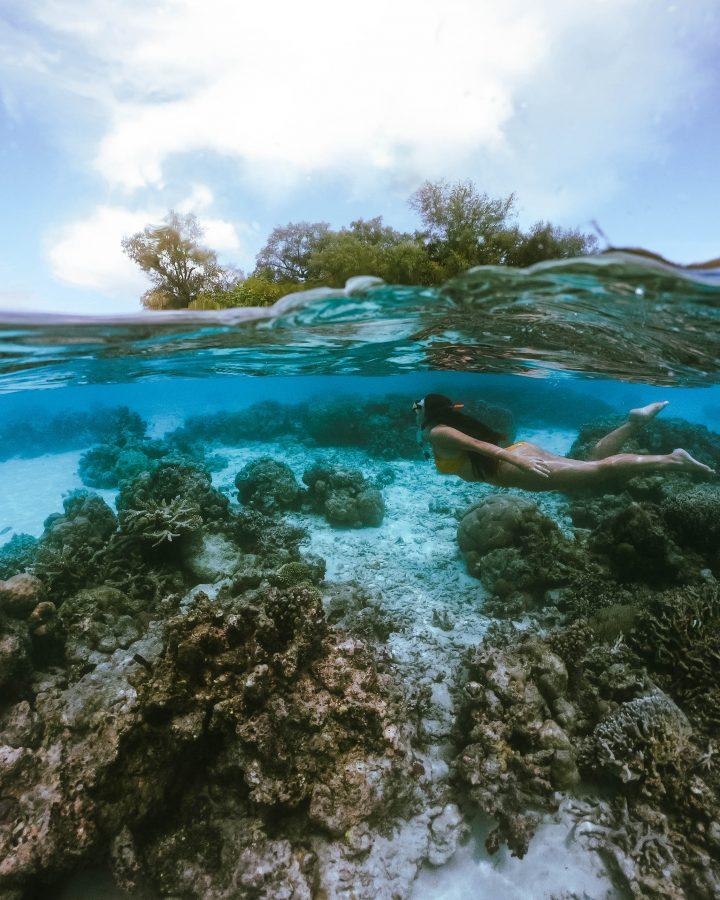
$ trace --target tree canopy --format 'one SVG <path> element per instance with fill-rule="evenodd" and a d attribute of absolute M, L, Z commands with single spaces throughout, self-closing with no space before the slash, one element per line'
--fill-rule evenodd
<path fill-rule="evenodd" d="M 152 277 L 154 287 L 141 298 L 144 306 L 151 309 L 220 308 L 231 306 L 266 305 L 295 290 L 320 285 L 340 287 L 353 275 L 376 275 L 391 284 L 438 285 L 475 265 L 528 266 L 544 260 L 567 258 L 597 252 L 596 238 L 578 229 L 568 229 L 540 220 L 524 232 L 518 225 L 515 194 L 495 198 L 481 191 L 470 181 L 447 182 L 442 180 L 424 183 L 407 201 L 419 218 L 421 227 L 412 232 L 399 231 L 384 223 L 381 216 L 356 220 L 335 230 L 326 222 L 293 222 L 274 228 L 256 258 L 255 271 L 246 279 L 220 265 L 214 252 L 202 245 L 202 231 L 195 217 L 170 213 L 162 226 L 151 226 L 122 242 L 124 251 Z"/>
<path fill-rule="evenodd" d="M 309 223 L 304 221 L 274 228 L 256 259 L 256 272 L 263 272 L 274 280 L 304 281 L 308 279 L 312 257 L 320 248 L 330 229 L 329 224 L 324 222 Z"/>
<path fill-rule="evenodd" d="M 201 245 L 203 233 L 195 216 L 191 214 L 183 216 L 171 210 L 160 226 L 147 226 L 144 230 L 124 239 L 122 245 L 124 252 L 148 274 L 153 285 L 141 298 L 142 305 L 149 309 L 185 309 L 203 292 L 214 291 L 228 287 L 238 275 L 219 265 L 215 252 Z"/>

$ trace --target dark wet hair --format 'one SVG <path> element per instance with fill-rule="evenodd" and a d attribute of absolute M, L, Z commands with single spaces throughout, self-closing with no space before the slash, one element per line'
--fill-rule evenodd
<path fill-rule="evenodd" d="M 495 430 L 475 417 L 461 411 L 460 405 L 446 396 L 438 394 L 428 394 L 424 399 L 422 429 L 431 428 L 437 425 L 447 425 L 475 439 L 498 445 L 504 443 L 507 439 L 507 435 Z M 469 450 L 468 455 L 471 461 L 473 470 L 478 477 L 485 479 L 494 475 L 497 468 L 497 461 Z"/>

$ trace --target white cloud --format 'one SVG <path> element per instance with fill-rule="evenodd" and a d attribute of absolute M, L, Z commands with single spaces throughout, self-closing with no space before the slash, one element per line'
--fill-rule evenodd
<path fill-rule="evenodd" d="M 177 205 L 177 210 L 184 214 L 192 212 L 196 214 L 211 207 L 214 201 L 214 196 L 210 188 L 204 184 L 197 183 L 192 186 L 191 193 Z"/>
<path fill-rule="evenodd" d="M 114 298 L 137 298 L 149 285 L 148 279 L 122 251 L 121 240 L 151 224 L 159 223 L 164 215 L 157 209 L 132 210 L 119 206 L 100 205 L 87 216 L 64 225 L 49 243 L 48 258 L 53 275 L 60 281 L 71 286 L 95 290 Z M 228 262 L 245 265 L 249 262 L 248 252 L 235 224 L 224 219 L 200 214 L 198 219 L 204 233 L 203 241 Z M 177 205 L 185 212 L 197 212 L 212 203 L 212 194 L 201 186 L 197 186 L 188 201 L 195 197 L 195 204 L 187 202 Z"/>
<path fill-rule="evenodd" d="M 43 65 L 68 91 L 92 97 L 104 110 L 105 128 L 94 151 L 94 164 L 110 186 L 130 190 L 163 186 L 169 161 L 180 154 L 210 151 L 239 161 L 246 178 L 268 190 L 286 187 L 307 173 L 336 170 L 361 182 L 372 173 L 404 188 L 423 177 L 470 175 L 493 189 L 520 188 L 528 207 L 569 213 L 618 188 L 628 167 L 641 165 L 645 155 L 659 152 L 676 119 L 706 87 L 700 71 L 718 19 L 715 0 L 676 4 L 653 0 L 366 0 L 361 4 L 341 4 L 334 0 L 283 0 L 260 4 L 223 0 L 172 0 L 149 4 L 142 0 L 86 0 L 80 8 L 75 0 L 28 0 L 24 15 L 40 29 Z"/>
<path fill-rule="evenodd" d="M 89 156 L 110 189 L 132 193 L 165 188 L 174 160 L 189 153 L 192 167 L 201 166 L 210 152 L 236 161 L 244 182 L 267 193 L 283 191 L 311 173 L 339 175 L 349 186 L 386 185 L 406 194 L 424 177 L 471 177 L 493 192 L 517 189 L 528 216 L 578 216 L 621 190 L 629 175 L 663 154 L 677 122 L 709 95 L 718 76 L 712 53 L 718 29 L 717 0 L 697 0 L 683 4 L 652 0 L 372 0 L 347 5 L 333 0 L 277 0 L 273 3 L 245 3 L 234 0 L 124 0 L 27 0 L 22 11 L 24 31 L 33 33 L 1 66 L 29 70 L 27 47 L 36 47 L 46 84 L 92 105 L 101 127 L 94 132 Z M 206 187 L 196 184 L 186 206 L 208 214 L 213 197 Z M 224 225 L 219 238 L 234 248 L 232 232 Z"/>
<path fill-rule="evenodd" d="M 71 223 L 62 228 L 49 249 L 48 256 L 53 275 L 63 283 L 79 287 L 93 289 L 116 296 L 132 293 L 137 296 L 148 287 L 148 280 L 132 261 L 122 252 L 121 240 L 141 229 L 159 216 L 151 211 L 131 211 L 121 207 L 101 205 L 86 218 Z"/>

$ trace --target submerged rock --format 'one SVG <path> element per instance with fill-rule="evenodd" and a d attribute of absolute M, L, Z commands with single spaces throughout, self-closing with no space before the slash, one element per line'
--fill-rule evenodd
<path fill-rule="evenodd" d="M 535 503 L 514 495 L 492 495 L 469 509 L 461 519 L 458 528 L 458 543 L 470 575 L 479 578 L 494 597 L 500 599 L 502 610 L 513 616 L 537 604 L 548 589 L 567 584 L 583 564 L 579 549 L 564 536 L 554 521 L 543 514 Z"/>
<path fill-rule="evenodd" d="M 235 484 L 238 489 L 238 499 L 244 504 L 258 509 L 266 513 L 295 509 L 299 506 L 302 496 L 302 489 L 290 467 L 286 464 L 268 457 L 262 457 L 247 464 L 238 474 L 235 479 Z"/>
<path fill-rule="evenodd" d="M 117 517 L 101 497 L 88 491 L 81 490 L 70 493 L 63 501 L 64 512 L 51 515 L 46 519 L 44 530 L 38 544 L 33 570 L 46 585 L 52 599 L 61 598 L 72 593 L 97 577 L 99 572 L 97 555 L 106 545 L 117 526 Z"/>
<path fill-rule="evenodd" d="M 139 639 L 146 630 L 150 619 L 150 612 L 141 601 L 111 587 L 105 586 L 81 591 L 63 603 L 59 613 L 66 637 L 65 653 L 67 662 L 78 667 L 83 671 L 96 665 L 104 660 L 119 648 L 126 648 Z"/>
<path fill-rule="evenodd" d="M 336 466 L 317 465 L 303 473 L 303 481 L 308 486 L 307 499 L 313 510 L 323 515 L 330 524 L 339 527 L 379 526 L 383 520 L 385 508 L 381 491 L 373 487 L 360 471 Z"/>
<path fill-rule="evenodd" d="M 0 581 L 0 613 L 14 618 L 25 619 L 39 603 L 43 593 L 43 586 L 41 581 L 35 576 L 29 573 L 23 573 L 12 576 L 7 581 Z"/>
<path fill-rule="evenodd" d="M 639 616 L 629 631 L 629 641 L 647 654 L 641 659 L 623 642 L 603 643 L 582 620 L 543 636 L 494 628 L 471 659 L 458 724 L 459 755 L 455 766 L 461 784 L 481 809 L 499 822 L 486 843 L 491 852 L 506 842 L 514 854 L 524 855 L 543 811 L 555 811 L 560 803 L 577 819 L 577 837 L 615 863 L 614 872 L 621 888 L 633 895 L 671 898 L 716 896 L 720 884 L 719 843 L 712 825 L 720 814 L 720 770 L 713 745 L 705 735 L 714 735 L 716 718 L 698 711 L 691 716 L 650 680 L 672 664 L 661 641 L 656 652 L 639 641 L 640 634 L 652 641 L 653 617 Z M 699 694 L 709 672 L 707 656 L 703 668 L 685 667 L 687 682 L 675 689 L 668 671 L 667 688 L 684 704 L 690 682 Z M 583 801 L 573 796 L 583 776 Z M 706 705 L 717 708 L 715 695 L 705 696 Z"/>
<path fill-rule="evenodd" d="M 614 576 L 621 582 L 641 581 L 655 585 L 665 585 L 690 580 L 699 567 L 682 550 L 672 537 L 658 508 L 650 503 L 634 503 L 605 518 L 591 535 L 590 542 L 592 550 L 608 558 Z"/>
<path fill-rule="evenodd" d="M 319 877 L 318 849 L 364 827 L 374 842 L 374 829 L 412 811 L 415 800 L 412 754 L 401 692 L 365 644 L 326 627 L 320 595 L 307 585 L 280 590 L 272 587 L 211 603 L 199 593 L 184 614 L 150 627 L 147 636 L 130 643 L 132 627 L 141 627 L 142 616 L 126 617 L 123 595 L 109 588 L 86 591 L 63 603 L 62 613 L 81 659 L 87 649 L 102 655 L 93 671 L 64 687 L 64 677 L 47 677 L 38 687 L 32 707 L 23 700 L 0 717 L 1 739 L 10 749 L 0 754 L 0 875 L 8 888 L 18 890 L 49 880 L 97 852 L 110 852 L 119 882 L 134 889 L 145 886 L 164 895 L 228 896 L 313 896 Z M 279 813 L 285 823 L 283 836 L 276 835 Z M 186 777 L 201 770 L 203 778 Z"/>

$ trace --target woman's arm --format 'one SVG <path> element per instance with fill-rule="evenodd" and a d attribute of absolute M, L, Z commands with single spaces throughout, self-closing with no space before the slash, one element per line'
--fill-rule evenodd
<path fill-rule="evenodd" d="M 429 435 L 432 446 L 438 450 L 475 452 L 494 459 L 507 462 L 524 471 L 530 471 L 543 477 L 549 477 L 549 469 L 543 459 L 516 456 L 507 450 L 491 443 L 475 439 L 454 428 L 444 425 L 437 425 L 430 430 Z"/>
<path fill-rule="evenodd" d="M 441 451 L 469 451 L 493 458 L 502 459 L 509 455 L 504 449 L 491 443 L 475 439 L 456 429 L 446 425 L 437 425 L 430 430 L 429 435 L 432 446 Z"/>

